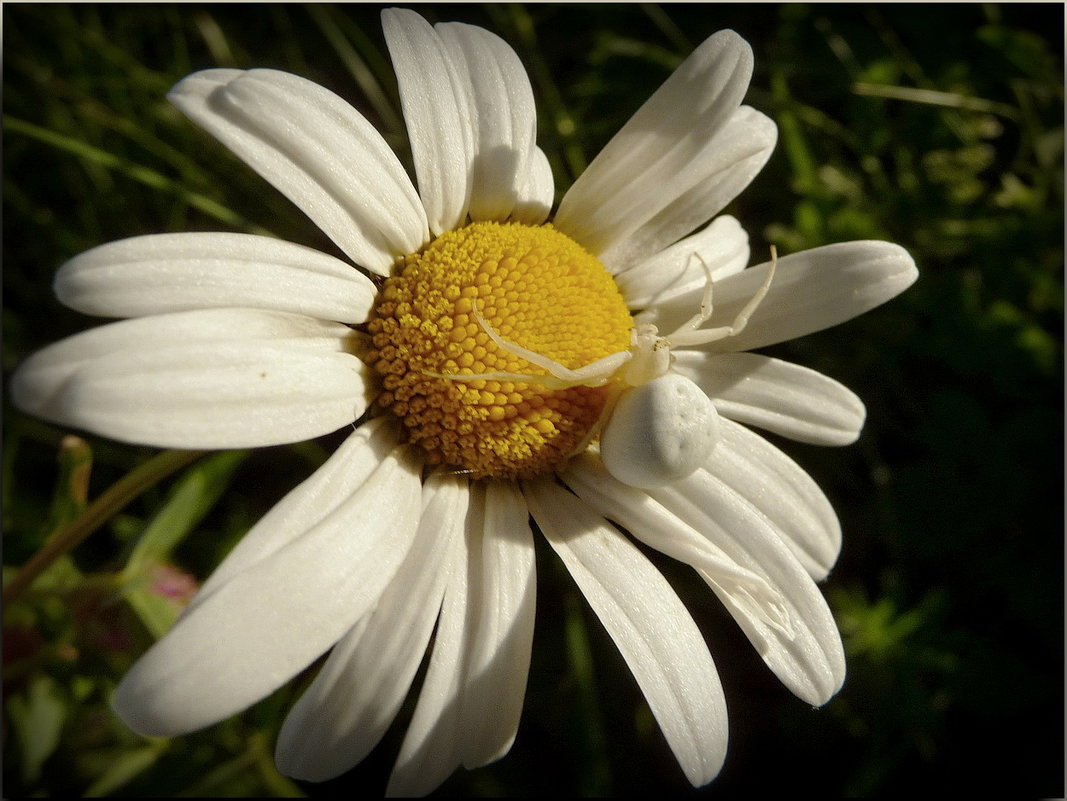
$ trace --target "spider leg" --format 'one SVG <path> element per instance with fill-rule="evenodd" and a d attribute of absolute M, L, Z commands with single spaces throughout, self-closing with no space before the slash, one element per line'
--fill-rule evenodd
<path fill-rule="evenodd" d="M 422 373 L 432 377 L 465 382 L 471 382 L 479 380 L 519 382 L 539 385 L 549 389 L 564 389 L 574 385 L 574 384 L 552 376 L 503 372 L 495 372 L 471 374 L 440 373 L 423 369 Z"/>
<path fill-rule="evenodd" d="M 768 293 L 776 271 L 777 259 L 777 249 L 772 244 L 770 265 L 763 283 L 734 319 L 731 325 L 707 329 L 696 329 L 693 324 L 698 325 L 707 317 L 700 319 L 706 307 L 710 316 L 710 300 L 711 280 L 709 272 L 709 281 L 705 288 L 700 312 L 667 337 L 671 344 L 683 346 L 688 345 L 706 344 L 741 333 L 747 325 L 749 319 Z"/>
<path fill-rule="evenodd" d="M 493 342 L 502 349 L 520 357 L 544 369 L 561 382 L 557 387 L 547 382 L 543 385 L 553 388 L 564 388 L 577 385 L 598 386 L 603 384 L 624 364 L 632 357 L 629 351 L 619 351 L 573 370 L 545 356 L 513 343 L 508 342 L 500 336 L 479 312 L 476 302 L 472 298 L 472 310 L 476 319 Z M 528 376 L 524 378 L 520 376 L 517 380 L 544 378 L 537 376 Z"/>
<path fill-rule="evenodd" d="M 693 252 L 693 256 L 698 259 L 703 267 L 706 275 L 706 279 L 699 311 L 679 327 L 675 333 L 679 333 L 696 329 L 711 316 L 713 309 L 712 299 L 713 295 L 713 276 L 710 268 L 698 252 Z"/>

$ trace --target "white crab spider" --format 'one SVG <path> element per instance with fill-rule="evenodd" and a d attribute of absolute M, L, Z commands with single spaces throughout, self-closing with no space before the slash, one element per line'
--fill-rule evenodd
<path fill-rule="evenodd" d="M 475 318 L 496 345 L 548 371 L 548 376 L 502 372 L 430 375 L 459 381 L 502 380 L 536 383 L 552 390 L 578 386 L 600 387 L 618 375 L 624 385 L 613 401 L 607 404 L 599 422 L 577 449 L 581 450 L 600 431 L 600 456 L 609 473 L 621 482 L 640 488 L 654 488 L 684 478 L 704 464 L 719 440 L 718 415 L 710 398 L 691 380 L 670 370 L 673 362 L 670 347 L 707 344 L 739 334 L 766 295 L 775 274 L 777 260 L 776 249 L 772 245 L 770 266 L 765 281 L 729 325 L 702 330 L 700 326 L 712 316 L 713 277 L 706 263 L 696 254 L 707 274 L 699 311 L 669 335 L 660 336 L 655 325 L 645 324 L 632 328 L 630 349 L 609 355 L 573 370 L 549 358 L 503 339 L 478 311 L 476 303 L 471 304 Z"/>

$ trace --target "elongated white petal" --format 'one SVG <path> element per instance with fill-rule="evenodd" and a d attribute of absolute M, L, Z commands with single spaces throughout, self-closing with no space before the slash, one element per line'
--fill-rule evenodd
<path fill-rule="evenodd" d="M 447 580 L 431 657 L 415 709 L 385 793 L 393 797 L 414 797 L 428 794 L 449 776 L 462 762 L 464 732 L 460 727 L 465 673 L 464 667 L 475 625 L 469 603 L 469 581 L 477 578 L 470 562 L 479 557 L 470 553 L 469 544 L 471 529 L 468 521 L 466 536 L 453 536 L 444 568 Z M 468 518 L 479 508 L 481 487 L 474 484 Z"/>
<path fill-rule="evenodd" d="M 258 340 L 315 350 L 346 351 L 352 330 L 344 325 L 293 314 L 261 310 L 228 308 L 182 312 L 114 322 L 85 331 L 43 348 L 25 362 L 26 366 L 33 364 L 33 372 L 54 372 L 49 381 L 58 385 L 83 363 L 118 352 L 163 347 L 179 342 L 252 341 Z"/>
<path fill-rule="evenodd" d="M 706 347 L 713 351 L 744 351 L 782 342 L 837 325 L 874 308 L 901 293 L 917 279 L 918 272 L 910 255 L 898 245 L 875 241 L 856 241 L 825 246 L 782 257 L 767 295 L 752 314 L 746 328 L 738 335 L 720 340 Z M 714 314 L 704 327 L 728 326 L 764 283 L 770 263 L 763 263 L 725 278 L 714 286 Z M 635 318 L 636 323 L 653 323 L 662 331 L 672 332 L 699 309 L 702 286 L 680 294 L 661 297 L 657 306 L 647 309 Z"/>
<path fill-rule="evenodd" d="M 753 425 L 796 440 L 823 445 L 847 445 L 858 439 L 865 419 L 865 407 L 857 396 L 841 384 L 811 369 L 780 360 L 752 353 L 711 353 L 688 350 L 676 350 L 674 369 L 694 381 L 712 400 L 721 416 Z"/>
<path fill-rule="evenodd" d="M 389 795 L 419 795 L 430 792 L 461 763 L 473 769 L 505 755 L 514 740 L 522 707 L 532 641 L 535 596 L 533 546 L 525 502 L 514 487 L 495 481 L 473 485 L 467 519 L 465 578 L 457 574 L 451 579 L 426 680 L 389 786 Z"/>
<path fill-rule="evenodd" d="M 545 154 L 539 147 L 535 147 L 531 155 L 529 173 L 525 184 L 520 188 L 516 204 L 511 213 L 511 219 L 531 225 L 541 225 L 547 218 L 554 199 L 554 180 L 550 164 Z"/>
<path fill-rule="evenodd" d="M 535 152 L 536 114 L 532 89 L 523 66 L 514 51 L 499 37 L 483 29 L 461 23 L 441 23 L 435 27 L 460 75 L 465 70 L 470 89 L 470 111 L 475 135 L 472 183 L 469 213 L 472 220 L 505 220 L 523 197 Z"/>
<path fill-rule="evenodd" d="M 242 309 L 218 309 L 160 315 L 123 321 L 84 332 L 43 349 L 22 364 L 12 380 L 12 398 L 18 407 L 61 424 L 83 428 L 120 440 L 163 447 L 194 448 L 228 448 L 280 444 L 323 435 L 357 419 L 366 408 L 365 365 L 345 350 L 351 331 L 344 326 L 289 314 Z"/>
<path fill-rule="evenodd" d="M 844 654 L 840 636 L 826 602 L 811 578 L 763 515 L 741 495 L 701 468 L 691 476 L 670 486 L 650 491 L 648 495 L 665 509 L 662 525 L 669 526 L 676 519 L 701 532 L 740 566 L 762 577 L 779 592 L 788 627 L 775 625 L 764 615 L 751 615 L 750 598 L 735 599 L 728 593 L 716 592 L 767 664 L 785 685 L 800 698 L 815 705 L 821 705 L 830 699 L 842 685 L 845 673 Z"/>
<path fill-rule="evenodd" d="M 691 168 L 698 177 L 690 189 L 680 194 L 631 234 L 600 254 L 599 258 L 614 271 L 638 264 L 658 253 L 714 216 L 743 191 L 764 166 L 774 149 L 777 139 L 777 127 L 771 119 L 749 107 L 743 106 L 736 110 L 726 125 L 707 146 L 699 159 L 694 160 Z M 673 197 L 674 186 L 666 186 L 661 189 L 665 197 Z"/>
<path fill-rule="evenodd" d="M 397 257 L 418 250 L 429 238 L 423 205 L 399 161 L 374 127 L 340 97 L 311 81 L 280 71 L 215 69 L 195 73 L 178 83 L 167 96 L 173 104 L 235 153 L 305 212 L 356 264 L 385 275 Z"/>
<path fill-rule="evenodd" d="M 59 423 L 85 429 L 127 442 L 177 448 L 236 448 L 271 445 L 305 440 L 336 430 L 360 417 L 367 404 L 363 364 L 349 354 L 311 351 L 258 342 L 177 344 L 148 351 L 130 351 L 102 357 L 74 373 L 42 412 Z"/>
<path fill-rule="evenodd" d="M 630 309 L 640 309 L 654 305 L 659 295 L 666 292 L 676 293 L 705 285 L 710 271 L 715 281 L 737 273 L 747 265 L 749 257 L 748 235 L 735 218 L 724 215 L 715 219 L 701 231 L 688 237 L 654 256 L 618 274 L 616 280 Z"/>
<path fill-rule="evenodd" d="M 363 618 L 335 647 L 318 675 L 287 716 L 280 733 L 276 749 L 277 768 L 288 776 L 311 781 L 322 781 L 338 776 L 362 760 L 378 742 L 396 715 L 410 687 L 437 620 L 448 575 L 445 569 L 452 540 L 462 536 L 469 492 L 464 480 L 431 476 L 424 488 L 421 521 L 408 555 L 372 612 Z"/>
<path fill-rule="evenodd" d="M 844 676 L 844 659 L 840 638 L 827 607 L 816 586 L 757 509 L 742 496 L 704 470 L 672 486 L 643 493 L 615 481 L 588 454 L 574 461 L 563 477 L 588 504 L 654 547 L 695 567 L 730 612 L 771 669 L 797 696 L 816 705 L 826 702 L 840 686 Z M 695 530 L 714 547 L 709 550 L 692 541 Z"/>
<path fill-rule="evenodd" d="M 791 459 L 760 436 L 727 419 L 720 419 L 720 442 L 705 465 L 709 473 L 742 496 L 764 515 L 815 581 L 825 578 L 836 561 L 841 547 L 841 528 L 831 504 L 812 478 Z"/>
<path fill-rule="evenodd" d="M 179 343 L 201 343 L 242 341 L 261 341 L 319 351 L 344 351 L 351 336 L 351 330 L 342 325 L 291 314 L 242 309 L 212 309 L 169 314 L 125 321 L 97 327 L 52 344 L 34 354 L 17 369 L 12 384 L 12 395 L 17 405 L 33 413 L 48 416 L 47 407 L 63 391 L 63 387 L 77 371 L 96 360 L 116 353 L 164 348 Z"/>
<path fill-rule="evenodd" d="M 567 192 L 554 219 L 557 227 L 597 255 L 610 252 L 709 174 L 703 167 L 717 158 L 709 145 L 737 109 L 748 85 L 752 69 L 752 53 L 747 43 L 732 31 L 719 31 L 698 47 L 618 132 Z M 622 267 L 623 263 L 607 265 Z"/>
<path fill-rule="evenodd" d="M 576 493 L 600 513 L 625 525 L 632 535 L 652 548 L 694 567 L 719 596 L 728 596 L 734 604 L 745 607 L 747 616 L 763 620 L 768 626 L 787 632 L 793 628 L 780 593 L 761 576 L 739 565 L 716 545 L 698 531 L 669 515 L 644 492 L 638 491 L 612 478 L 601 461 L 591 451 L 573 459 L 561 478 Z"/>
<path fill-rule="evenodd" d="M 535 606 L 534 548 L 526 503 L 516 487 L 502 482 L 490 482 L 486 485 L 481 537 L 471 537 L 481 544 L 481 574 L 477 596 L 471 595 L 477 611 L 477 625 L 472 638 L 463 697 L 462 729 L 463 764 L 470 769 L 494 761 L 508 752 L 516 735 L 523 703 L 531 653 Z"/>
<path fill-rule="evenodd" d="M 708 783 L 719 773 L 725 757 L 728 726 L 725 702 L 715 666 L 700 633 L 689 614 L 661 574 L 619 531 L 605 521 L 586 504 L 546 478 L 523 486 L 533 516 L 625 658 L 684 773 L 695 787 Z"/>
<path fill-rule="evenodd" d="M 303 535 L 233 577 L 178 621 L 174 628 L 136 663 L 117 688 L 112 705 L 133 730 L 151 736 L 171 736 L 186 733 L 222 720 L 275 690 L 328 649 L 360 618 L 372 608 L 407 553 L 419 518 L 420 466 L 404 448 L 386 457 L 368 479 L 330 514 Z"/>
<path fill-rule="evenodd" d="M 311 476 L 291 491 L 268 511 L 241 539 L 202 585 L 185 610 L 186 615 L 234 576 L 275 553 L 290 542 L 313 528 L 331 514 L 363 484 L 377 467 L 397 447 L 397 436 L 384 417 L 379 417 L 365 423 L 355 430 Z"/>
<path fill-rule="evenodd" d="M 203 308 L 244 307 L 297 313 L 328 320 L 358 323 L 365 321 L 376 292 L 372 283 L 348 264 L 313 249 L 269 237 L 229 233 L 182 233 L 141 236 L 103 245 L 80 254 L 61 267 L 54 281 L 57 296 L 65 305 L 88 314 L 119 317 L 133 317 Z"/>
<path fill-rule="evenodd" d="M 458 71 L 439 36 L 420 15 L 408 9 L 385 9 L 382 13 L 382 23 L 397 79 L 420 193 L 427 215 L 430 231 L 435 235 L 461 226 L 465 221 L 470 199 L 474 149 L 474 135 L 469 118 L 469 75 L 466 69 Z"/>

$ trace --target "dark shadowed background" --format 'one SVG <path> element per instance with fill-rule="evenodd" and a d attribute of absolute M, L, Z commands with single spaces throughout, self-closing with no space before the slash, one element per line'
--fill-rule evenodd
<path fill-rule="evenodd" d="M 523 721 L 510 756 L 487 769 L 457 773 L 439 792 L 472 795 L 748 794 L 1062 796 L 1064 791 L 1063 592 L 1063 7 L 1059 5 L 613 5 L 421 5 L 430 21 L 459 20 L 483 25 L 509 41 L 527 66 L 539 104 L 539 138 L 562 190 L 692 48 L 717 29 L 734 28 L 753 44 L 757 69 L 746 101 L 778 121 L 777 153 L 751 187 L 728 208 L 751 233 L 754 260 L 848 239 L 887 239 L 908 247 L 921 271 L 917 285 L 873 314 L 771 350 L 853 387 L 868 406 L 868 423 L 858 444 L 837 450 L 776 441 L 817 479 L 839 512 L 845 535 L 843 555 L 824 588 L 844 635 L 850 673 L 841 694 L 815 711 L 783 690 L 702 582 L 681 566 L 656 557 L 707 635 L 730 704 L 731 748 L 720 779 L 701 791 L 690 791 L 623 662 L 550 550 L 538 543 L 539 592 L 534 657 Z M 164 93 L 186 73 L 212 66 L 281 68 L 319 81 L 358 106 L 410 162 L 376 5 L 17 5 L 3 4 L 3 365 L 5 377 L 32 350 L 95 323 L 58 305 L 49 287 L 56 267 L 85 248 L 135 234 L 192 230 L 266 232 L 335 253 L 332 245 L 292 205 L 166 103 Z M 211 456 L 147 490 L 4 608 L 4 795 L 307 795 L 329 797 L 382 792 L 405 727 L 396 725 L 371 757 L 348 775 L 322 785 L 295 784 L 275 773 L 270 755 L 282 715 L 299 690 L 299 681 L 236 718 L 186 738 L 150 741 L 128 732 L 111 714 L 106 699 L 124 670 L 173 619 L 184 595 L 285 492 L 312 472 L 338 440 L 330 436 L 314 443 Z M 5 396 L 3 468 L 4 581 L 91 500 L 156 453 L 62 430 L 13 411 Z"/>

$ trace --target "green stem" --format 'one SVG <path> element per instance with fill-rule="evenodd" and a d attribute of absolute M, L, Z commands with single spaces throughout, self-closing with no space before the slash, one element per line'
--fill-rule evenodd
<path fill-rule="evenodd" d="M 106 490 L 78 517 L 56 532 L 42 547 L 19 571 L 3 590 L 3 601 L 6 605 L 19 595 L 50 565 L 60 556 L 72 549 L 144 491 L 204 455 L 204 451 L 169 450 L 161 453 L 134 469 Z"/>

